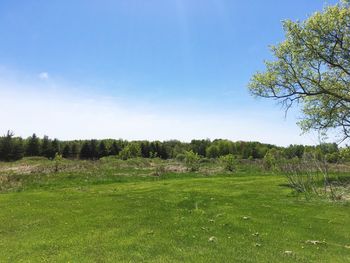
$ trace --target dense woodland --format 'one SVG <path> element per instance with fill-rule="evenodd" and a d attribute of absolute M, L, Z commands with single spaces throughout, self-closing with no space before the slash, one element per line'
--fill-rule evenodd
<path fill-rule="evenodd" d="M 15 137 L 13 133 L 8 131 L 6 135 L 0 137 L 0 160 L 5 161 L 11 161 L 18 160 L 24 157 L 37 156 L 41 156 L 52 159 L 58 154 L 65 158 L 74 159 L 84 159 L 97 160 L 106 156 L 117 156 L 121 159 L 127 159 L 136 157 L 170 159 L 176 158 L 180 159 L 186 151 L 190 151 L 204 158 L 216 158 L 230 154 L 234 155 L 237 159 L 261 159 L 268 155 L 281 156 L 287 159 L 300 158 L 307 152 L 314 153 L 317 158 L 326 160 L 333 163 L 349 158 L 349 148 L 338 148 L 337 144 L 333 143 L 326 143 L 315 146 L 291 145 L 288 147 L 278 147 L 273 145 L 256 142 L 245 142 L 243 141 L 233 142 L 229 140 L 217 139 L 212 141 L 208 139 L 198 140 L 193 140 L 190 142 L 181 142 L 177 140 L 162 141 L 131 141 L 110 139 L 98 140 L 94 139 L 88 140 L 61 141 L 57 139 L 51 139 L 47 136 L 40 138 L 35 134 L 25 139 L 19 137 Z"/>

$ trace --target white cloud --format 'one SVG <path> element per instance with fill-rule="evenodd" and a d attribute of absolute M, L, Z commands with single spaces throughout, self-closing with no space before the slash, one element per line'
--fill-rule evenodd
<path fill-rule="evenodd" d="M 49 74 L 46 72 L 42 72 L 40 73 L 39 73 L 38 77 L 40 78 L 38 79 L 45 80 L 49 79 Z"/>
<path fill-rule="evenodd" d="M 39 85 L 25 81 L 10 80 L 4 81 L 0 76 L 0 133 L 5 133 L 7 129 L 13 130 L 18 135 L 26 137 L 35 132 L 40 136 L 47 135 L 61 139 L 120 138 L 131 140 L 138 140 L 142 139 L 157 140 L 178 139 L 184 141 L 188 141 L 195 138 L 224 138 L 235 140 L 258 141 L 280 145 L 287 145 L 291 143 L 302 143 L 313 144 L 317 143 L 310 135 L 300 136 L 300 129 L 294 124 L 295 120 L 284 121 L 282 113 L 277 110 L 273 112 L 269 111 L 239 110 L 227 113 L 206 113 L 200 110 L 176 109 L 172 111 L 162 112 L 162 104 L 152 108 L 144 104 L 134 103 L 129 100 L 105 97 L 95 94 L 86 95 L 81 91 L 73 93 L 73 88 L 56 84 L 54 90 L 45 84 Z"/>

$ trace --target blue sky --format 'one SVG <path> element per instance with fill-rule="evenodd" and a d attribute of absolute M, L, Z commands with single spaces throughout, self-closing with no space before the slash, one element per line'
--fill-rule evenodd
<path fill-rule="evenodd" d="M 268 46 L 283 41 L 282 19 L 301 20 L 323 7 L 337 1 L 273 0 L 262 1 L 212 0 L 143 0 L 115 1 L 109 0 L 39 1 L 0 1 L 0 86 L 1 132 L 11 129 L 18 135 L 27 136 L 33 132 L 63 139 L 84 138 L 167 139 L 178 139 L 187 141 L 193 138 L 226 138 L 236 140 L 256 140 L 283 145 L 294 143 L 317 143 L 314 133 L 300 136 L 301 131 L 295 124 L 298 117 L 297 109 L 291 112 L 286 119 L 279 106 L 272 101 L 256 100 L 249 95 L 246 87 L 250 77 L 255 71 L 263 69 L 263 60 L 271 58 Z M 5 109 L 10 106 L 17 108 L 14 112 Z"/>

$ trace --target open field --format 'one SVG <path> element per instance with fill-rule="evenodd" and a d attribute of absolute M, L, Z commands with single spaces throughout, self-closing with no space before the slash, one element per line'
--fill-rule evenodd
<path fill-rule="evenodd" d="M 110 158 L 96 162 L 80 161 L 62 161 L 59 172 L 53 173 L 53 161 L 32 158 L 12 163 L 0 163 L 1 192 L 0 197 L 0 262 L 350 262 L 350 203 L 345 201 L 335 202 L 319 198 L 305 199 L 303 195 L 295 195 L 287 185 L 284 177 L 248 168 L 240 169 L 234 173 L 226 173 L 213 164 L 204 164 L 198 173 L 188 173 L 179 163 L 145 159 L 122 161 Z"/>

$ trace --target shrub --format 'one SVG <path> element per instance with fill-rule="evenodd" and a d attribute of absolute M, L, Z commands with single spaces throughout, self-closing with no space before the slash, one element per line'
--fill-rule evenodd
<path fill-rule="evenodd" d="M 270 149 L 269 149 L 265 155 L 263 160 L 265 169 L 270 170 L 274 170 L 278 169 L 278 164 L 282 159 L 282 155 L 280 151 L 274 148 Z"/>
<path fill-rule="evenodd" d="M 61 155 L 58 153 L 56 153 L 54 158 L 55 166 L 55 172 L 58 172 L 59 170 L 59 168 L 62 162 L 62 155 Z"/>
<path fill-rule="evenodd" d="M 339 154 L 336 152 L 332 153 L 329 153 L 325 155 L 325 158 L 327 162 L 332 163 L 337 163 L 339 159 Z"/>
<path fill-rule="evenodd" d="M 130 143 L 124 148 L 123 149 L 119 154 L 119 156 L 122 160 L 126 160 L 132 158 L 141 157 L 141 148 L 139 144 L 137 143 Z"/>
<path fill-rule="evenodd" d="M 193 171 L 198 171 L 199 169 L 199 162 L 200 158 L 198 154 L 193 152 L 192 150 L 190 151 L 186 151 L 185 154 L 185 163 L 188 170 Z"/>
<path fill-rule="evenodd" d="M 340 157 L 341 161 L 345 162 L 349 162 L 350 160 L 350 147 L 343 147 L 345 148 L 341 148 L 340 151 Z"/>
<path fill-rule="evenodd" d="M 231 154 L 227 154 L 229 155 L 221 156 L 220 159 L 221 162 L 224 166 L 225 170 L 231 171 L 231 172 L 235 170 L 237 164 L 237 160 L 235 156 Z"/>

